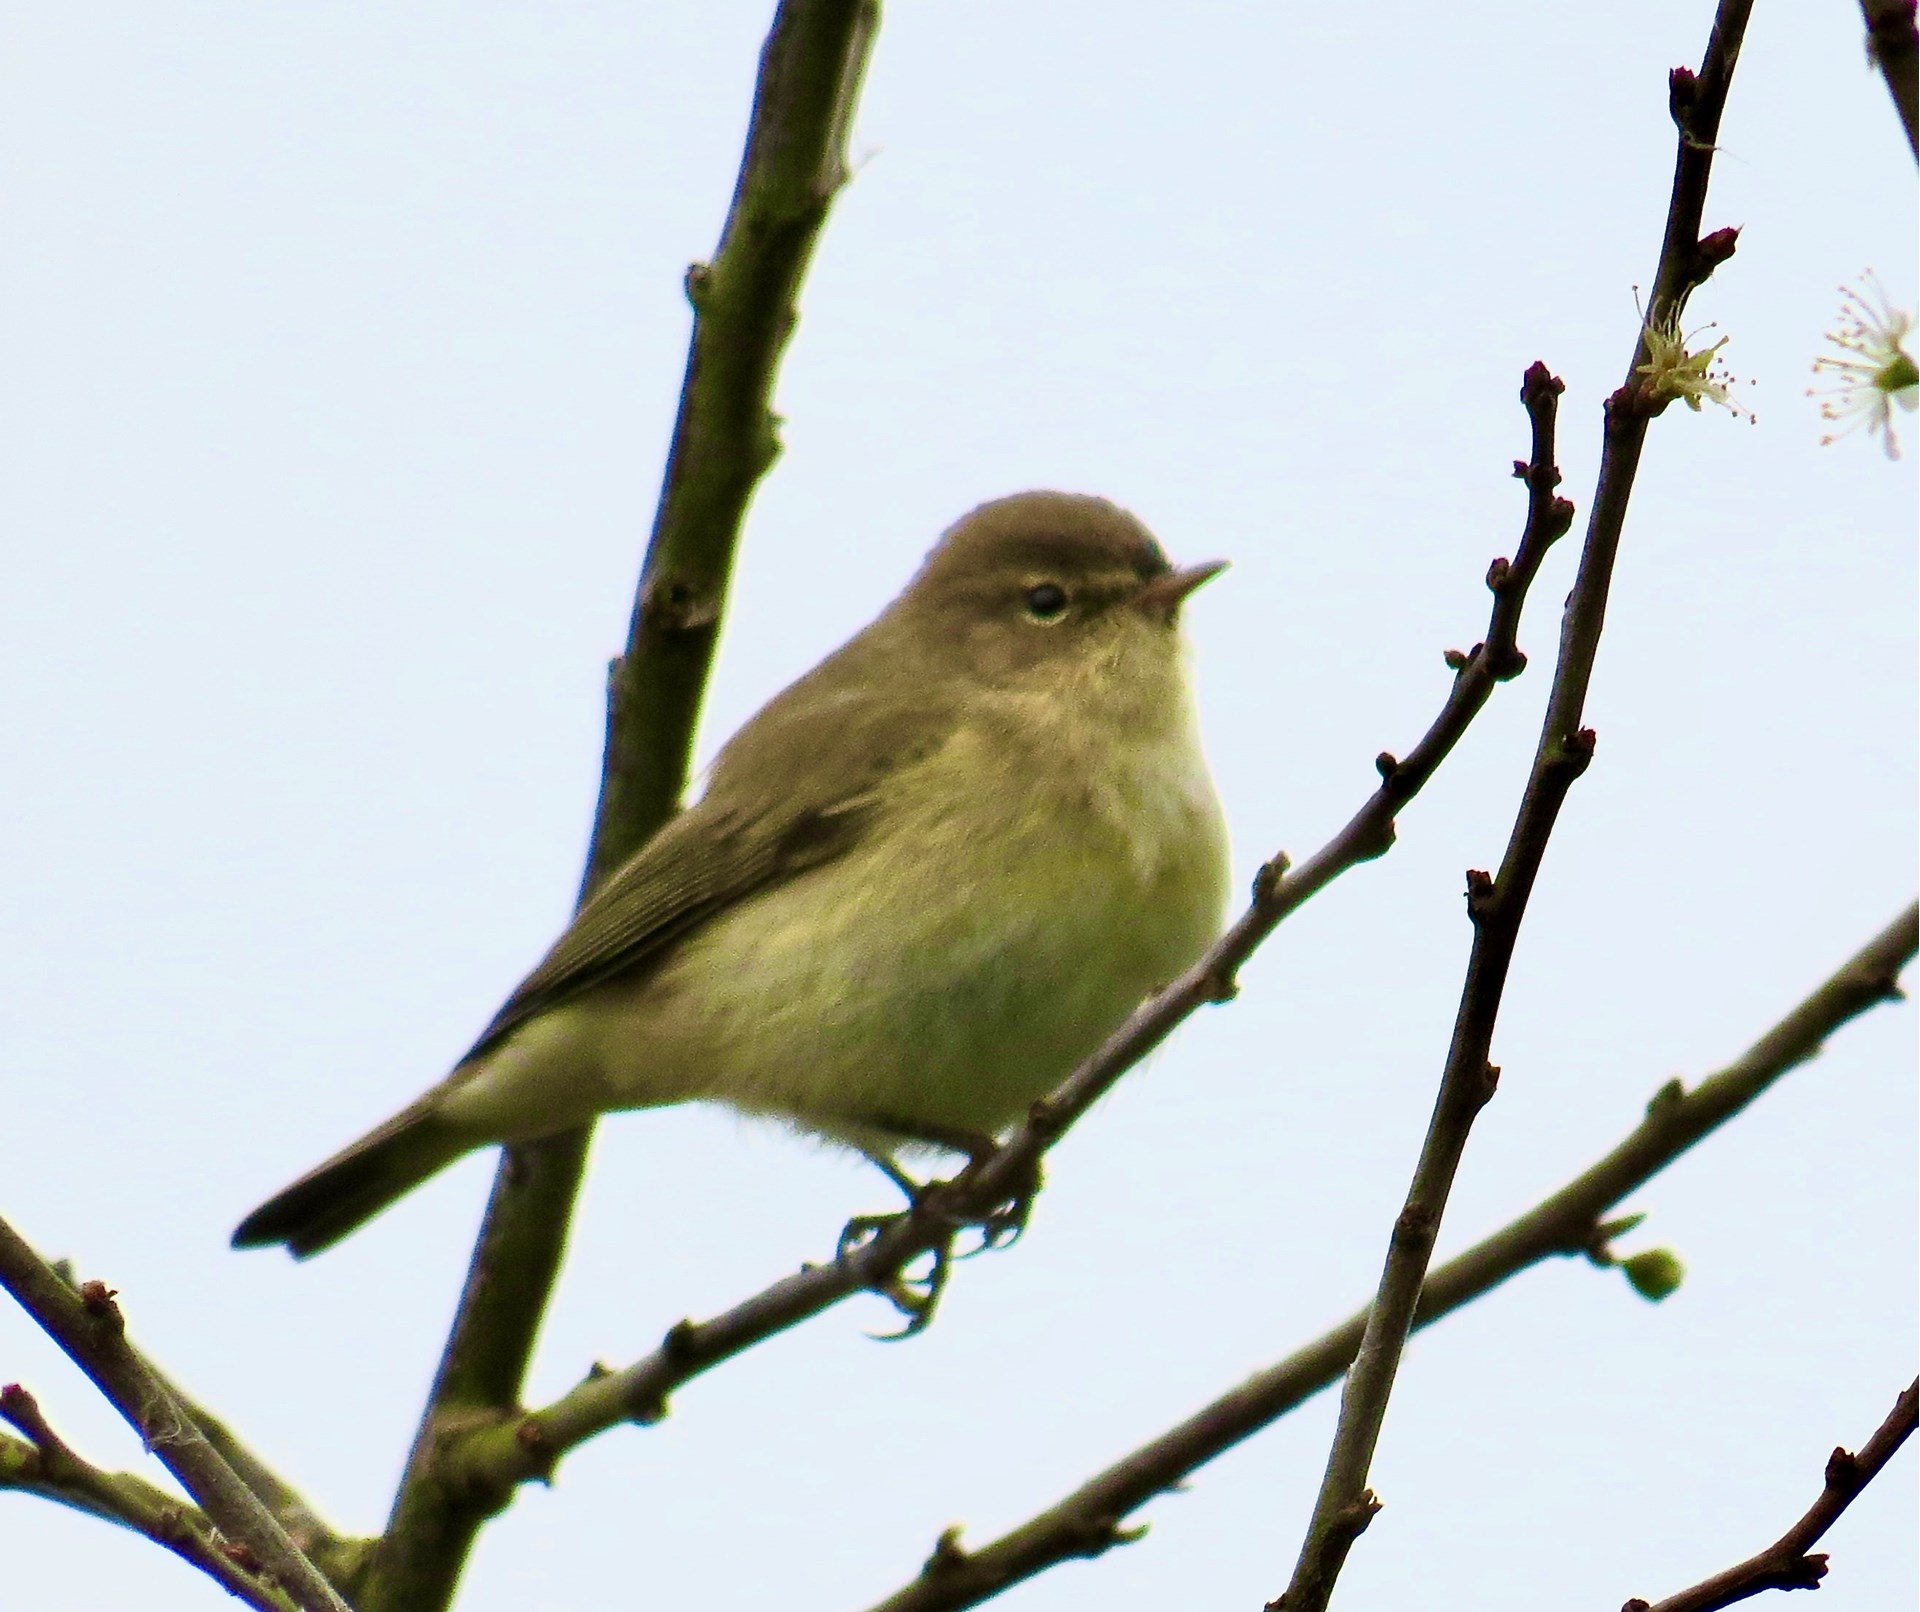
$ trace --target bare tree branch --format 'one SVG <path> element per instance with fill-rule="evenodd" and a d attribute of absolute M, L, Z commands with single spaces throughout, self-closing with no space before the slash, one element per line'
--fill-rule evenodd
<path fill-rule="evenodd" d="M 4 1221 L 0 1219 L 0 1286 L 4 1286 L 93 1382 L 187 1490 L 218 1529 L 285 1589 L 290 1600 L 304 1612 L 348 1612 L 335 1590 L 287 1536 L 285 1530 L 218 1452 L 168 1387 L 130 1344 L 113 1291 L 98 1281 L 84 1282 L 77 1291 Z"/>
<path fill-rule="evenodd" d="M 1764 1550 L 1738 1564 L 1655 1604 L 1636 1597 L 1626 1602 L 1621 1612 L 1714 1612 L 1771 1589 L 1817 1588 L 1827 1572 L 1827 1556 L 1810 1551 L 1915 1430 L 1920 1408 L 1919 1379 L 1900 1394 L 1892 1411 L 1857 1455 L 1836 1446 L 1826 1465 L 1823 1491 L 1810 1509 L 1783 1535 Z"/>
<path fill-rule="evenodd" d="M 130 1529 L 179 1556 L 258 1612 L 285 1612 L 294 1605 L 275 1585 L 241 1562 L 216 1536 L 205 1514 L 132 1473 L 102 1471 L 78 1455 L 51 1428 L 32 1394 L 17 1383 L 0 1387 L 0 1416 L 27 1435 L 27 1442 L 0 1436 L 0 1488 L 30 1493 Z"/>
<path fill-rule="evenodd" d="M 1468 873 L 1468 911 L 1475 930 L 1465 985 L 1430 1125 L 1404 1206 L 1395 1222 L 1379 1287 L 1345 1390 L 1328 1465 L 1289 1585 L 1272 1605 L 1290 1612 L 1323 1612 L 1352 1544 L 1378 1507 L 1365 1483 L 1455 1174 L 1476 1114 L 1493 1095 L 1499 1071 L 1488 1060 L 1508 971 L 1531 890 L 1566 795 L 1592 759 L 1594 735 L 1581 721 L 1602 630 L 1613 567 L 1648 421 L 1666 405 L 1641 368 L 1650 357 L 1649 331 L 1643 325 L 1624 385 L 1608 400 L 1602 461 L 1580 566 L 1564 613 L 1560 653 L 1532 769 L 1498 874 Z M 1701 240 L 1700 230 L 1715 140 L 1752 0 L 1721 0 L 1701 71 L 1674 70 L 1669 96 L 1680 139 L 1666 228 L 1647 324 L 1676 323 L 1688 296 L 1734 248 L 1732 231 Z"/>
<path fill-rule="evenodd" d="M 142 1355 L 146 1368 L 183 1409 L 218 1454 L 283 1527 L 294 1544 L 344 1594 L 350 1594 L 373 1542 L 342 1535 L 322 1520 L 303 1497 L 233 1433 L 223 1420 L 214 1416 Z M 78 1293 L 79 1285 L 67 1260 L 50 1261 L 50 1269 L 67 1287 Z"/>
<path fill-rule="evenodd" d="M 1910 906 L 1734 1062 L 1688 1091 L 1676 1080 L 1658 1091 L 1637 1128 L 1578 1177 L 1429 1274 L 1413 1324 L 1416 1331 L 1490 1292 L 1511 1277 L 1557 1255 L 1605 1254 L 1602 1217 L 1702 1139 L 1735 1117 L 1786 1073 L 1817 1056 L 1828 1036 L 1877 1004 L 1900 999 L 1896 976 L 1920 948 L 1920 906 Z M 959 1612 L 1065 1561 L 1096 1556 L 1145 1532 L 1122 1523 L 1143 1504 L 1181 1484 L 1204 1464 L 1266 1427 L 1339 1379 L 1357 1353 L 1368 1316 L 1365 1310 L 1254 1376 L 1101 1472 L 1066 1497 L 988 1545 L 969 1552 L 960 1545 L 958 1527 L 944 1534 L 918 1577 L 869 1612 Z"/>
<path fill-rule="evenodd" d="M 448 1451 L 448 1468 L 461 1484 L 504 1506 L 519 1482 L 549 1478 L 560 1455 L 623 1421 L 649 1424 L 664 1417 L 669 1393 L 709 1368 L 863 1290 L 895 1294 L 902 1272 L 917 1257 L 944 1249 L 956 1226 L 984 1219 L 1031 1180 L 1041 1155 L 1129 1069 L 1201 1005 L 1231 997 L 1235 972 L 1281 921 L 1342 873 L 1384 853 L 1393 843 L 1395 814 L 1416 796 L 1465 733 L 1497 684 L 1518 675 L 1526 663 L 1514 644 L 1525 599 L 1548 547 L 1569 528 L 1573 507 L 1553 492 L 1560 479 L 1554 459 L 1556 405 L 1563 385 L 1537 362 L 1525 374 L 1520 396 L 1531 421 L 1532 457 L 1513 466 L 1528 489 L 1528 515 L 1514 558 L 1494 560 L 1486 578 L 1494 598 L 1487 639 L 1467 653 L 1448 653 L 1455 676 L 1443 709 L 1404 761 L 1384 753 L 1376 760 L 1381 784 L 1339 833 L 1298 869 L 1289 872 L 1284 855 L 1262 869 L 1248 910 L 1188 973 L 1141 1006 L 988 1160 L 925 1190 L 915 1208 L 828 1264 L 806 1267 L 713 1319 L 677 1323 L 654 1352 L 618 1372 L 597 1371 L 560 1399 L 509 1424 L 489 1423 L 462 1434 Z"/>
<path fill-rule="evenodd" d="M 308 1502 L 216 1417 L 149 1363 L 155 1378 L 165 1386 L 207 1440 L 284 1529 L 295 1546 L 349 1599 L 354 1596 L 359 1576 L 371 1555 L 373 1540 L 342 1535 L 317 1515 Z"/>
<path fill-rule="evenodd" d="M 611 665 L 603 775 L 581 898 L 670 818 L 685 787 L 692 736 L 719 629 L 738 534 L 752 492 L 779 450 L 771 399 L 778 363 L 796 321 L 796 294 L 834 197 L 847 180 L 844 147 L 879 18 L 878 0 L 782 0 L 762 50 L 750 127 L 732 203 L 713 262 L 690 268 L 686 284 L 695 317 L 674 437 L 624 653 Z M 458 1311 L 394 1506 L 362 1591 L 363 1612 L 429 1612 L 450 1602 L 462 1565 L 494 1501 L 446 1480 L 440 1454 L 450 1434 L 513 1415 L 559 1264 L 586 1157 L 590 1127 L 504 1152 Z"/>
<path fill-rule="evenodd" d="M 1883 75 L 1912 151 L 1920 159 L 1920 142 L 1916 136 L 1916 85 L 1920 78 L 1920 45 L 1916 36 L 1916 0 L 1859 0 L 1867 31 L 1868 53 Z"/>

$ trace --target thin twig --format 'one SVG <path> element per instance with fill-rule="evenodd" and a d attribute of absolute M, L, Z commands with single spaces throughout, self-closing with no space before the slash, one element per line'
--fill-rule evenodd
<path fill-rule="evenodd" d="M 462 1483 L 504 1506 L 517 1483 L 549 1477 L 560 1455 L 617 1424 L 661 1420 L 669 1393 L 713 1366 L 861 1291 L 891 1291 L 906 1266 L 950 1237 L 953 1224 L 987 1214 L 1019 1188 L 1046 1149 L 1124 1073 L 1201 1005 L 1231 997 L 1236 970 L 1280 922 L 1342 873 L 1382 854 L 1393 845 L 1395 814 L 1416 796 L 1467 730 L 1497 684 L 1518 674 L 1526 662 L 1513 645 L 1527 594 L 1548 547 L 1569 528 L 1573 507 L 1554 493 L 1560 475 L 1554 464 L 1555 411 L 1562 384 L 1537 362 L 1526 371 L 1520 395 L 1531 421 L 1532 455 L 1513 467 L 1529 493 L 1527 521 L 1512 560 L 1496 559 L 1486 577 L 1494 598 L 1486 642 L 1447 657 L 1455 675 L 1443 709 L 1404 761 L 1383 753 L 1376 764 L 1382 780 L 1364 805 L 1326 845 L 1294 871 L 1279 857 L 1256 880 L 1252 904 L 1198 964 L 1143 1006 L 1019 1127 L 988 1161 L 924 1192 L 915 1211 L 826 1265 L 806 1267 L 714 1319 L 676 1324 L 653 1353 L 617 1372 L 597 1372 L 558 1400 L 507 1425 L 485 1425 L 461 1436 L 447 1454 Z"/>
<path fill-rule="evenodd" d="M 27 1442 L 0 1436 L 0 1488 L 28 1492 L 130 1529 L 169 1550 L 210 1577 L 257 1612 L 286 1612 L 294 1605 L 272 1583 L 247 1566 L 216 1537 L 206 1515 L 134 1474 L 106 1472 L 82 1458 L 52 1430 L 33 1395 L 19 1384 L 0 1385 L 0 1416 L 27 1435 Z"/>
<path fill-rule="evenodd" d="M 1488 1057 L 1519 928 L 1560 809 L 1593 755 L 1594 735 L 1581 721 L 1605 616 L 1613 566 L 1648 420 L 1666 405 L 1639 376 L 1648 355 L 1648 335 L 1642 328 L 1624 386 L 1608 400 L 1602 462 L 1580 564 L 1564 615 L 1559 656 L 1531 772 L 1497 875 L 1469 872 L 1467 897 L 1474 938 L 1461 1000 L 1430 1124 L 1404 1205 L 1395 1221 L 1377 1294 L 1345 1390 L 1328 1464 L 1288 1587 L 1272 1605 L 1290 1612 L 1323 1612 L 1353 1542 L 1372 1515 L 1367 1477 L 1453 1181 L 1475 1116 L 1494 1093 L 1498 1072 Z M 1731 231 L 1701 240 L 1700 229 L 1715 140 L 1752 0 L 1722 0 L 1700 73 L 1677 69 L 1670 78 L 1670 103 L 1679 134 L 1677 164 L 1648 319 L 1677 322 L 1687 297 L 1734 248 Z"/>
<path fill-rule="evenodd" d="M 298 1550 L 319 1568 L 343 1595 L 352 1595 L 357 1573 L 371 1548 L 371 1541 L 345 1536 L 325 1523 L 297 1491 L 233 1433 L 226 1423 L 203 1407 L 161 1371 L 142 1353 L 142 1365 L 178 1404 L 220 1456 L 282 1526 Z M 50 1268 L 64 1284 L 78 1294 L 79 1285 L 67 1260 L 50 1261 Z"/>
<path fill-rule="evenodd" d="M 1920 1415 L 1920 1383 L 1919 1379 L 1900 1394 L 1892 1411 L 1857 1455 L 1837 1446 L 1827 1461 L 1822 1493 L 1808 1511 L 1772 1545 L 1744 1561 L 1655 1604 L 1636 1597 L 1626 1602 L 1621 1612 L 1715 1612 L 1771 1589 L 1817 1588 L 1827 1572 L 1827 1556 L 1811 1550 L 1914 1432 Z"/>
<path fill-rule="evenodd" d="M 145 1446 L 163 1462 L 226 1538 L 278 1581 L 301 1612 L 348 1612 L 334 1589 L 288 1537 L 278 1521 L 231 1468 L 164 1383 L 130 1344 L 113 1291 L 98 1281 L 83 1282 L 77 1291 L 4 1221 L 0 1219 L 0 1282 L 70 1357 L 141 1436 Z"/>
<path fill-rule="evenodd" d="M 748 137 L 730 210 L 713 262 L 689 269 L 685 288 L 696 313 L 674 436 L 624 652 L 610 667 L 605 757 L 582 898 L 672 816 L 685 787 L 693 732 L 720 625 L 738 534 L 753 490 L 779 450 L 771 398 L 779 361 L 795 323 L 797 291 L 834 197 L 846 182 L 845 143 L 879 18 L 878 0 L 782 0 L 763 46 Z M 513 1413 L 560 1262 L 591 1132 L 584 1128 L 503 1154 L 456 1318 L 383 1539 L 376 1548 L 360 1598 L 363 1612 L 426 1612 L 447 1606 L 478 1529 L 498 1505 L 446 1476 L 441 1455 L 451 1434 Z"/>
<path fill-rule="evenodd" d="M 1896 976 L 1920 948 L 1920 906 L 1910 906 L 1734 1062 L 1688 1091 L 1676 1080 L 1658 1091 L 1635 1130 L 1580 1175 L 1497 1231 L 1430 1272 L 1413 1322 L 1416 1331 L 1473 1302 L 1512 1277 L 1553 1257 L 1606 1252 L 1602 1217 L 1700 1141 L 1739 1114 L 1786 1073 L 1819 1055 L 1825 1040 L 1860 1013 L 1900 997 Z M 1114 1464 L 1007 1534 L 975 1551 L 962 1548 L 957 1527 L 943 1535 L 919 1576 L 869 1612 L 960 1612 L 1067 1560 L 1095 1557 L 1145 1531 L 1123 1525 L 1145 1503 L 1178 1487 L 1203 1465 L 1263 1429 L 1337 1381 L 1357 1353 L 1368 1315 L 1363 1311 L 1254 1376 Z"/>
<path fill-rule="evenodd" d="M 1859 0 L 1867 31 L 1867 52 L 1882 72 L 1912 152 L 1920 159 L 1920 142 L 1916 136 L 1916 85 L 1920 78 L 1920 42 L 1916 35 L 1916 0 Z"/>

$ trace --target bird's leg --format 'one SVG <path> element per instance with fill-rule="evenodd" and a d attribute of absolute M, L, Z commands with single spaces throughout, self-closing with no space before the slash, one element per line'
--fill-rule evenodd
<path fill-rule="evenodd" d="M 881 1151 L 863 1148 L 859 1150 L 864 1158 L 887 1177 L 894 1186 L 900 1190 L 910 1206 L 917 1205 L 926 1189 L 926 1184 L 916 1180 L 905 1172 L 892 1157 Z"/>

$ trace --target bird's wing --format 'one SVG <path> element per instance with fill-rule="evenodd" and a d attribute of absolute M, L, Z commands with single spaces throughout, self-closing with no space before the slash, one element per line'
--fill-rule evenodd
<path fill-rule="evenodd" d="M 610 876 L 579 911 L 547 955 L 508 999 L 462 1062 L 467 1062 L 529 1019 L 619 973 L 658 955 L 699 924 L 755 891 L 835 858 L 857 843 L 879 815 L 881 781 L 942 744 L 952 728 L 939 711 L 917 702 L 911 710 L 857 688 L 816 691 L 810 703 L 778 698 L 722 752 L 708 796 L 673 819 Z M 789 765 L 775 769 L 757 763 L 770 747 Z"/>

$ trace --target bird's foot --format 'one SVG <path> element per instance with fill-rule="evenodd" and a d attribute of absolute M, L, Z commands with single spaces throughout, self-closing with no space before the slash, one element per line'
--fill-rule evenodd
<path fill-rule="evenodd" d="M 1035 1200 L 1044 1182 L 1041 1161 L 1036 1158 L 1026 1164 L 1010 1186 L 991 1207 L 956 1222 L 956 1230 L 973 1229 L 980 1235 L 977 1244 L 956 1257 L 971 1258 L 983 1252 L 1012 1246 L 1025 1233 Z M 970 1177 L 978 1177 L 1000 1153 L 1000 1145 L 992 1142 L 986 1152 L 971 1155 L 968 1167 L 954 1183 L 956 1191 L 964 1191 Z"/>
<path fill-rule="evenodd" d="M 867 1155 L 907 1197 L 908 1209 L 899 1214 L 858 1216 L 846 1223 L 837 1248 L 841 1258 L 871 1243 L 899 1222 L 916 1218 L 937 1228 L 937 1237 L 925 1251 L 926 1268 L 916 1271 L 917 1259 L 872 1288 L 900 1311 L 906 1322 L 901 1332 L 883 1335 L 890 1341 L 915 1335 L 930 1325 L 956 1259 L 970 1258 L 988 1250 L 1011 1246 L 1024 1233 L 1043 1177 L 1038 1159 L 986 1209 L 958 1207 L 969 1197 L 969 1185 L 1000 1155 L 1000 1144 L 986 1135 L 953 1131 L 934 1134 L 921 1127 L 909 1135 L 967 1155 L 969 1165 L 951 1181 L 917 1182 L 885 1155 Z M 976 1244 L 957 1253 L 956 1244 L 969 1231 L 979 1234 Z"/>

